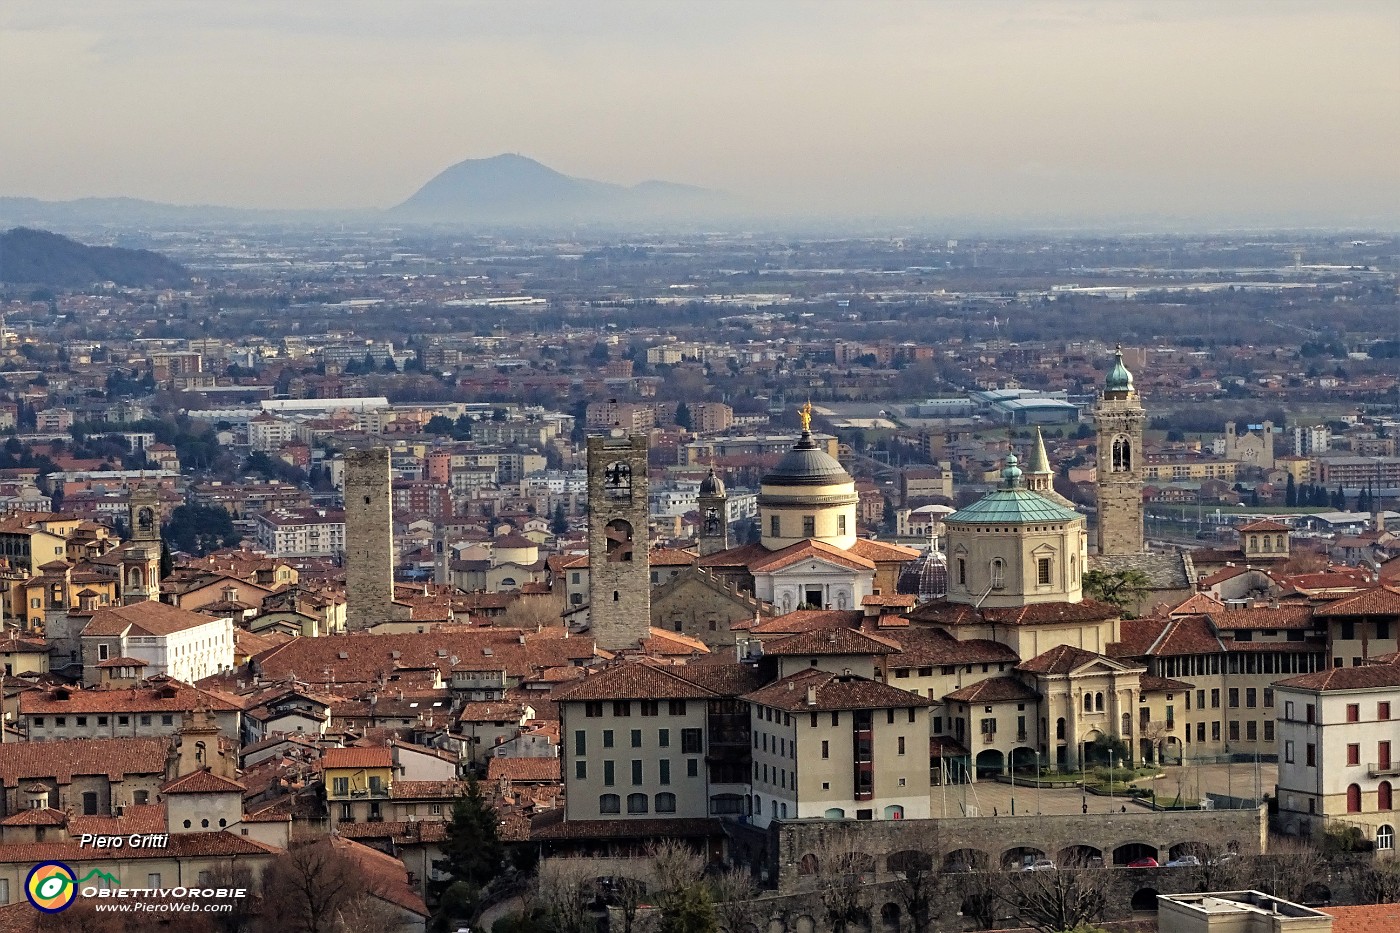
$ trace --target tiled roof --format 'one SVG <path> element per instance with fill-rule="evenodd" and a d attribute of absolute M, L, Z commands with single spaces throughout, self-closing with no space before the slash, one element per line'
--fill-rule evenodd
<path fill-rule="evenodd" d="M 429 912 L 422 898 L 408 881 L 408 873 L 404 863 L 397 858 L 350 839 L 334 836 L 329 837 L 332 847 L 354 864 L 356 877 L 365 883 L 365 889 L 371 892 L 373 897 L 391 904 L 424 918 L 429 917 Z"/>
<path fill-rule="evenodd" d="M 1034 700 L 1040 695 L 1015 677 L 994 677 L 960 689 L 945 695 L 944 699 L 964 703 L 985 703 Z"/>
<path fill-rule="evenodd" d="M 651 627 L 647 638 L 641 641 L 641 647 L 645 653 L 653 655 L 681 655 L 708 654 L 710 650 L 703 642 L 682 633 Z"/>
<path fill-rule="evenodd" d="M 912 608 L 917 602 L 917 597 L 912 594 L 875 594 L 863 596 L 861 606 L 870 606 L 900 608 Z"/>
<path fill-rule="evenodd" d="M 261 855 L 274 855 L 280 853 L 280 849 L 231 832 L 171 833 L 166 847 L 146 849 L 123 848 L 121 857 L 125 860 L 138 859 L 186 859 L 208 857 Z M 10 844 L 0 847 L 0 863 L 30 864 L 45 861 L 81 862 L 112 859 L 111 851 L 82 847 L 76 841 L 47 843 Z"/>
<path fill-rule="evenodd" d="M 115 636 L 127 633 L 139 635 L 162 636 L 209 624 L 213 621 L 209 616 L 153 601 L 145 601 L 126 606 L 110 606 L 97 610 L 83 631 L 84 636 Z"/>
<path fill-rule="evenodd" d="M 393 821 L 339 824 L 336 830 L 337 834 L 348 839 L 361 840 L 371 839 L 380 840 L 391 840 L 399 845 L 440 842 L 446 839 L 446 822 L 439 820 L 416 820 L 414 821 Z"/>
<path fill-rule="evenodd" d="M 875 570 L 875 562 L 868 559 L 817 540 L 807 539 L 776 551 L 767 552 L 767 556 L 760 558 L 747 565 L 752 573 L 771 573 L 805 560 L 819 560 L 858 570 Z"/>
<path fill-rule="evenodd" d="M 518 703 L 503 701 L 479 701 L 465 703 L 458 717 L 458 721 L 469 722 L 492 722 L 501 721 L 518 723 L 524 714 L 524 706 Z"/>
<path fill-rule="evenodd" d="M 1290 526 L 1274 521 L 1267 519 L 1259 519 L 1237 527 L 1236 531 L 1243 532 L 1289 532 L 1292 530 Z"/>
<path fill-rule="evenodd" d="M 874 563 L 887 563 L 891 562 L 902 563 L 914 560 L 919 556 L 920 551 L 900 545 L 863 538 L 857 538 L 848 552 Z M 897 596 L 881 597 L 891 599 L 902 598 Z"/>
<path fill-rule="evenodd" d="M 756 689 L 765 683 L 766 679 L 756 666 L 738 663 L 729 656 L 712 655 L 691 661 L 670 671 L 674 674 L 724 697 L 736 697 Z"/>
<path fill-rule="evenodd" d="M 893 669 L 913 667 L 987 663 L 1018 663 L 1020 659 L 1010 647 L 998 642 L 986 639 L 957 640 L 942 630 L 919 627 L 912 627 L 896 632 L 887 632 L 884 637 L 899 644 L 900 652 L 886 659 L 886 667 Z"/>
<path fill-rule="evenodd" d="M 391 748 L 385 746 L 367 747 L 328 748 L 322 752 L 321 763 L 323 770 L 332 769 L 391 768 L 393 763 Z"/>
<path fill-rule="evenodd" d="M 1052 675 L 1065 675 L 1095 661 L 1100 655 L 1074 646 L 1060 645 L 1022 663 L 1018 666 L 1019 670 L 1036 673 Z"/>
<path fill-rule="evenodd" d="M 76 775 L 106 775 L 112 780 L 120 780 L 129 775 L 164 774 L 168 741 L 158 738 L 121 738 L 117 739 L 92 739 L 35 743 L 0 743 L 0 783 L 9 788 L 39 778 L 51 778 L 61 785 L 70 784 Z"/>
<path fill-rule="evenodd" d="M 1042 522 L 1064 522 L 1082 520 L 1083 516 L 1034 491 L 1022 488 L 994 490 L 973 503 L 947 516 L 944 521 L 948 524 L 1022 524 Z"/>
<path fill-rule="evenodd" d="M 888 639 L 843 626 L 837 626 L 787 636 L 764 644 L 763 654 L 775 656 L 861 656 L 895 654 L 899 648 Z"/>
<path fill-rule="evenodd" d="M 465 782 L 456 780 L 410 781 L 400 780 L 391 784 L 391 797 L 395 799 L 424 799 L 435 798 L 448 799 L 455 798 L 464 794 L 467 786 Z"/>
<path fill-rule="evenodd" d="M 161 790 L 165 795 L 182 794 L 225 793 L 242 793 L 246 788 L 240 782 L 214 774 L 206 768 L 175 779 L 163 785 Z"/>
<path fill-rule="evenodd" d="M 1224 603 L 1207 592 L 1200 592 L 1194 594 L 1178 605 L 1170 610 L 1169 615 L 1180 615 L 1207 614 L 1224 609 Z"/>
<path fill-rule="evenodd" d="M 915 621 L 924 621 L 947 625 L 993 623 L 1011 625 L 1028 625 L 1102 621 L 1119 617 L 1119 611 L 1112 606 L 1086 598 L 1080 602 L 1051 602 L 1030 604 L 1022 607 L 985 607 L 978 609 L 966 604 L 937 600 L 926 603 L 911 611 L 910 618 Z"/>
<path fill-rule="evenodd" d="M 827 628 L 836 625 L 857 626 L 864 617 L 863 610 L 802 609 L 765 619 L 748 625 L 748 632 L 757 635 L 785 635 Z"/>
<path fill-rule="evenodd" d="M 202 690 L 168 678 L 161 679 L 153 678 L 142 685 L 124 688 L 107 688 L 87 689 L 57 688 L 23 694 L 20 698 L 19 710 L 21 715 L 131 713 L 167 713 L 179 715 L 202 705 L 213 712 L 228 712 L 242 708 L 217 692 Z"/>
<path fill-rule="evenodd" d="M 1347 690 L 1387 687 L 1400 687 L 1400 666 L 1389 664 L 1369 664 L 1355 667 L 1331 668 L 1278 681 L 1275 687 L 1289 687 L 1314 691 Z"/>
<path fill-rule="evenodd" d="M 1346 616 L 1389 616 L 1400 615 L 1400 587 L 1380 585 L 1351 596 L 1341 598 L 1316 609 L 1315 614 L 1321 617 Z"/>
<path fill-rule="evenodd" d="M 1310 629 L 1313 624 L 1313 609 L 1307 605 L 1268 607 L 1229 610 L 1219 609 L 1206 613 L 1217 630 L 1279 630 Z"/>
<path fill-rule="evenodd" d="M 162 832 L 167 831 L 166 810 L 162 803 L 138 805 L 128 805 L 124 807 L 121 816 L 72 816 L 67 823 L 70 835 L 92 834 L 97 835 L 125 835 L 133 833 Z"/>
<path fill-rule="evenodd" d="M 1192 684 L 1169 678 L 1147 675 L 1143 674 L 1139 679 L 1141 693 L 1180 692 L 1192 688 Z"/>
<path fill-rule="evenodd" d="M 555 783 L 561 781 L 561 767 L 559 758 L 527 758 L 493 757 L 488 761 L 487 780 L 498 780 L 503 778 L 514 782 L 531 783 Z"/>
<path fill-rule="evenodd" d="M 669 671 L 638 661 L 621 661 L 608 665 L 582 680 L 556 689 L 552 698 L 557 702 L 575 702 L 591 700 L 669 699 L 710 699 L 716 696 L 713 692 Z"/>
<path fill-rule="evenodd" d="M 67 820 L 67 815 L 62 811 L 47 807 L 36 808 L 22 809 L 0 821 L 0 825 L 9 826 L 63 826 Z"/>
<path fill-rule="evenodd" d="M 868 678 L 837 674 L 813 668 L 803 670 L 750 693 L 743 698 L 753 703 L 794 712 L 894 708 L 932 705 L 931 700 Z M 808 704 L 808 688 L 812 688 L 814 703 Z"/>

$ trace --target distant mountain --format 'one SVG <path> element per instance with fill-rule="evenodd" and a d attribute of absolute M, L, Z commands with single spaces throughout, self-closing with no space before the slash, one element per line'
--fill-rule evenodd
<path fill-rule="evenodd" d="M 183 266 L 153 251 L 111 247 L 89 246 L 51 232 L 19 227 L 0 233 L 0 282 L 15 284 L 73 287 L 87 286 L 95 282 L 111 281 L 124 286 L 183 285 L 189 281 L 189 273 Z"/>
<path fill-rule="evenodd" d="M 488 158 L 467 160 L 449 167 L 388 213 L 392 219 L 408 221 L 462 223 L 531 223 L 561 221 L 665 220 L 719 214 L 730 208 L 725 195 L 702 188 L 653 180 L 630 187 L 567 176 L 523 155 L 505 154 Z"/>

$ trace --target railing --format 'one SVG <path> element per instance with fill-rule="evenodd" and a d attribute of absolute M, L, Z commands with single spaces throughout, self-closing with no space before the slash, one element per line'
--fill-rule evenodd
<path fill-rule="evenodd" d="M 1368 775 L 1372 777 L 1385 776 L 1394 776 L 1400 773 L 1400 762 L 1383 762 L 1379 763 L 1372 763 L 1366 764 Z"/>
<path fill-rule="evenodd" d="M 1028 733 L 1025 731 L 1021 731 L 1017 733 L 1016 741 L 1020 742 L 1024 742 L 1028 740 Z"/>
<path fill-rule="evenodd" d="M 983 744 L 994 744 L 996 740 L 996 733 L 983 732 L 982 735 L 982 740 Z"/>

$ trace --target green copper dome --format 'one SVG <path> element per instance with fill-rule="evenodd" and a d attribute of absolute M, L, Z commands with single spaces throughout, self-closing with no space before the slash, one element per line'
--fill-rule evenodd
<path fill-rule="evenodd" d="M 1073 521 L 1083 518 L 1078 512 L 1062 506 L 1043 495 L 1023 488 L 1004 488 L 990 493 L 970 505 L 947 516 L 946 524 L 970 524 L 1007 525 Z"/>
<path fill-rule="evenodd" d="M 1115 357 L 1115 364 L 1105 380 L 1105 387 L 1106 391 L 1128 392 L 1133 390 L 1133 377 L 1124 364 L 1122 349 L 1120 345 L 1116 350 Z"/>

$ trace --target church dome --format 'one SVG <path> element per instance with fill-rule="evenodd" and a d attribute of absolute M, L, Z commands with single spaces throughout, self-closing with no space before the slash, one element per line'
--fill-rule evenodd
<path fill-rule="evenodd" d="M 762 485 L 778 487 L 801 486 L 827 486 L 854 482 L 852 478 L 837 460 L 820 448 L 808 430 L 803 432 L 798 442 L 761 481 Z"/>
<path fill-rule="evenodd" d="M 698 497 L 724 497 L 726 493 L 725 485 L 711 466 L 707 476 L 702 481 L 698 490 Z"/>
<path fill-rule="evenodd" d="M 1121 346 L 1116 349 L 1114 366 L 1105 379 L 1105 390 L 1113 392 L 1129 392 L 1133 390 L 1133 377 L 1124 364 L 1122 348 Z"/>
<path fill-rule="evenodd" d="M 947 594 L 948 572 L 945 556 L 932 542 L 918 558 L 906 565 L 895 584 L 897 593 L 905 595 L 915 595 L 921 603 L 941 598 Z"/>

